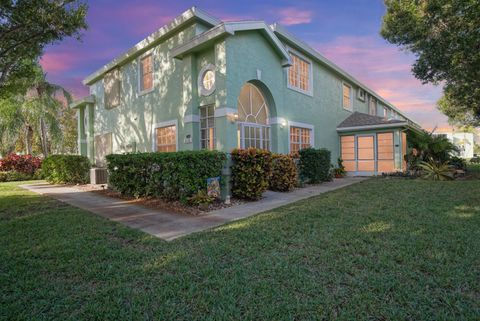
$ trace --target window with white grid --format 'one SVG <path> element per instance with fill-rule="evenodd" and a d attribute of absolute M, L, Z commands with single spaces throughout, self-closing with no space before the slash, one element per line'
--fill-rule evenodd
<path fill-rule="evenodd" d="M 290 127 L 290 152 L 298 152 L 299 150 L 311 147 L 311 129 L 291 126 L 293 127 Z"/>

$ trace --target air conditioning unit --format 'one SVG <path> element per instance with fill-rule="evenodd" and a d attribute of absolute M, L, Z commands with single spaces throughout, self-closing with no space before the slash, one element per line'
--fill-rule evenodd
<path fill-rule="evenodd" d="M 90 171 L 90 184 L 107 184 L 108 174 L 107 169 L 105 168 L 91 168 Z"/>

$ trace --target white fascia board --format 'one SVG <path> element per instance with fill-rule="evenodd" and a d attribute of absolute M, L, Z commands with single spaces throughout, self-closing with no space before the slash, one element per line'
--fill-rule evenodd
<path fill-rule="evenodd" d="M 373 125 L 359 126 L 349 127 L 345 127 L 337 128 L 337 132 L 344 132 L 357 131 L 372 130 L 376 129 L 393 128 L 403 127 L 408 126 L 408 122 L 401 122 L 397 123 L 389 124 Z"/>
<path fill-rule="evenodd" d="M 94 104 L 95 102 L 95 96 L 93 95 L 89 95 L 73 102 L 68 106 L 73 109 L 81 107 L 87 104 Z"/>
<path fill-rule="evenodd" d="M 128 50 L 127 52 L 114 59 L 110 62 L 95 72 L 85 78 L 82 83 L 87 86 L 91 84 L 106 73 L 117 66 L 122 64 L 126 61 L 134 58 L 139 54 L 148 49 L 162 39 L 168 36 L 193 19 L 196 18 L 212 26 L 219 24 L 221 21 L 208 15 L 208 14 L 195 7 L 192 7 L 177 17 L 172 21 L 147 37 Z"/>
<path fill-rule="evenodd" d="M 291 65 L 290 55 L 288 53 L 286 49 L 281 42 L 265 23 L 262 21 L 243 21 L 239 22 L 229 22 L 223 23 L 195 37 L 188 42 L 172 50 L 172 56 L 180 59 L 185 55 L 195 50 L 200 46 L 208 42 L 225 35 L 228 36 L 240 31 L 247 31 L 258 30 L 262 32 L 270 43 L 276 50 L 282 59 L 282 66 L 286 67 Z"/>
<path fill-rule="evenodd" d="M 357 86 L 363 89 L 378 100 L 398 113 L 407 119 L 408 119 L 420 127 L 422 127 L 411 120 L 401 111 L 377 94 L 371 89 L 367 86 L 342 69 L 334 63 L 322 55 L 306 43 L 294 36 L 290 33 L 283 27 L 276 23 L 269 27 L 277 34 L 292 44 L 333 70 L 350 81 Z"/>

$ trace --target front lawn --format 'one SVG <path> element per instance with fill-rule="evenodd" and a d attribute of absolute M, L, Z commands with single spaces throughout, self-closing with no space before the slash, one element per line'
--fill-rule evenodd
<path fill-rule="evenodd" d="M 394 179 L 373 179 L 352 186 L 206 232 L 200 233 L 168 243 L 137 231 L 47 198 L 29 193 L 17 187 L 18 183 L 0 183 L 0 319 L 117 320 L 231 319 L 280 320 L 478 320 L 480 313 L 480 180 L 441 182 Z"/>

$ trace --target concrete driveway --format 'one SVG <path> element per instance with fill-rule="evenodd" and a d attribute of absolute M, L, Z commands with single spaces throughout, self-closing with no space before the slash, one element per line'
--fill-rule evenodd
<path fill-rule="evenodd" d="M 289 193 L 282 193 L 267 191 L 261 200 L 254 202 L 250 202 L 210 212 L 200 216 L 189 216 L 132 204 L 127 201 L 100 195 L 92 192 L 83 191 L 77 188 L 69 186 L 53 185 L 45 183 L 21 185 L 21 187 L 33 192 L 51 197 L 71 205 L 91 212 L 133 228 L 139 229 L 147 233 L 168 241 L 196 232 L 202 231 L 279 207 L 303 199 L 329 192 L 367 179 L 359 177 L 347 177 L 342 179 L 335 179 L 334 181 L 295 190 Z"/>

